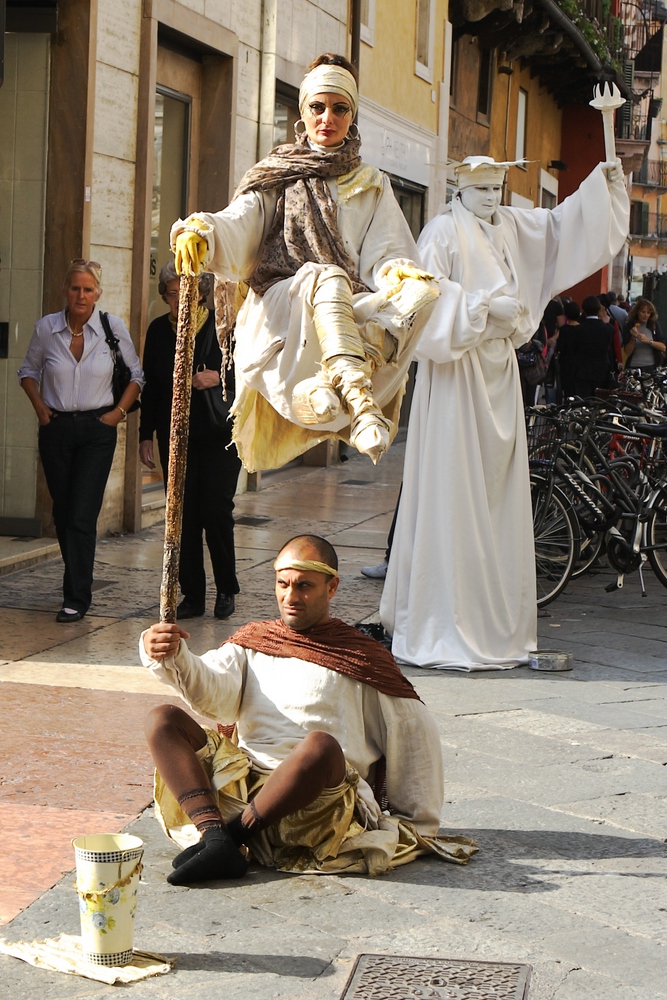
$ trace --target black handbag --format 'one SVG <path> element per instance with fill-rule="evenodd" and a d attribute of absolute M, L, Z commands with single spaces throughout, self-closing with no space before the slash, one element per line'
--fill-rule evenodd
<path fill-rule="evenodd" d="M 119 342 L 112 331 L 107 313 L 100 311 L 100 318 L 113 363 L 112 388 L 114 403 L 118 403 L 131 380 L 131 371 L 124 359 L 120 350 Z M 133 412 L 141 408 L 138 398 L 130 407 L 127 412 Z"/>
<path fill-rule="evenodd" d="M 538 341 L 533 340 L 526 346 L 517 350 L 516 353 L 520 371 L 522 377 L 529 386 L 535 386 L 541 383 L 545 378 L 548 366 L 541 350 L 541 346 Z"/>
<path fill-rule="evenodd" d="M 227 385 L 226 390 L 227 399 L 223 399 L 223 377 L 227 374 L 221 372 L 219 385 L 197 391 L 202 395 L 207 413 L 211 430 L 229 433 L 230 429 L 230 409 L 233 403 L 235 394 L 234 389 Z M 207 357 L 210 353 L 215 335 L 215 321 L 210 321 L 206 338 L 198 352 L 199 357 Z M 205 365 L 195 363 L 195 371 L 205 370 Z"/>

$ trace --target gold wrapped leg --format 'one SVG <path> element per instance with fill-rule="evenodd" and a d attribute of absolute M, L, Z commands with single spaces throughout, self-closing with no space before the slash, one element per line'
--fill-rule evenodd
<path fill-rule="evenodd" d="M 324 405 L 319 402 L 319 394 L 324 398 L 331 385 L 351 417 L 350 442 L 361 452 L 368 455 L 375 464 L 390 445 L 390 425 L 373 399 L 371 378 L 372 364 L 366 359 L 364 346 L 353 316 L 351 284 L 345 271 L 333 265 L 323 270 L 318 279 L 313 296 L 314 322 L 322 353 L 322 372 L 316 378 L 301 383 L 295 388 L 293 398 L 311 383 L 320 380 L 320 388 L 311 387 L 311 408 L 316 412 L 315 395 L 320 411 L 324 412 Z"/>

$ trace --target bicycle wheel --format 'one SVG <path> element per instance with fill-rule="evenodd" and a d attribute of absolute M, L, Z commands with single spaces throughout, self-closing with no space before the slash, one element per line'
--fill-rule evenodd
<path fill-rule="evenodd" d="M 551 486 L 547 480 L 533 474 L 531 478 L 531 490 L 536 558 L 537 604 L 542 607 L 553 601 L 563 590 L 569 581 L 574 564 L 579 554 L 580 538 L 580 529 L 567 497 L 558 487 Z"/>
<path fill-rule="evenodd" d="M 586 529 L 580 527 L 581 537 L 579 555 L 573 567 L 571 575 L 571 579 L 576 579 L 582 576 L 591 569 L 603 553 L 605 532 Z"/>
<path fill-rule="evenodd" d="M 648 557 L 655 574 L 663 586 L 667 587 L 667 493 L 661 490 L 655 497 L 651 503 L 649 518 L 645 528 L 645 540 L 648 547 Z"/>

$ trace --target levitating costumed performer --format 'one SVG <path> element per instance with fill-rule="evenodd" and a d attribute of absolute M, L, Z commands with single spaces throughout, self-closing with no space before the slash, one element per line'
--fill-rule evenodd
<path fill-rule="evenodd" d="M 408 433 L 402 497 L 381 607 L 382 622 L 393 638 L 392 651 L 399 661 L 422 667 L 476 669 L 518 665 L 536 645 L 536 605 L 535 560 L 524 415 L 515 349 L 529 341 L 550 298 L 607 264 L 622 247 L 628 231 L 629 205 L 620 161 L 599 163 L 576 192 L 552 210 L 500 207 L 503 182 L 509 165 L 483 157 L 468 157 L 457 170 L 459 191 L 445 211 L 426 226 L 418 242 L 423 264 L 439 281 L 440 292 L 416 351 L 419 364 Z"/>
<path fill-rule="evenodd" d="M 140 643 L 141 659 L 154 675 L 176 689 L 194 711 L 225 726 L 236 726 L 235 741 L 220 731 L 202 728 L 188 713 L 170 704 L 151 710 L 145 729 L 157 769 L 155 793 L 157 814 L 164 828 L 183 850 L 174 858 L 169 883 L 187 885 L 209 879 L 241 877 L 248 868 L 243 844 L 259 863 L 286 871 L 380 873 L 429 852 L 462 865 L 477 848 L 467 838 L 438 834 L 445 785 L 437 723 L 384 646 L 328 613 L 339 582 L 336 553 L 329 543 L 318 536 L 300 536 L 286 543 L 275 562 L 279 620 L 250 623 L 202 658 L 191 653 L 185 641 L 189 636 L 177 624 L 159 623 L 145 632 Z M 388 803 L 376 799 L 373 788 L 385 788 Z"/>
<path fill-rule="evenodd" d="M 175 223 L 171 236 L 178 272 L 197 273 L 200 266 L 225 279 L 241 282 L 247 295 L 237 317 L 235 362 L 236 388 L 234 439 L 247 470 L 277 468 L 326 438 L 346 439 L 377 463 L 395 434 L 407 370 L 423 320 L 416 314 L 437 297 L 437 286 L 416 267 L 417 249 L 387 177 L 359 159 L 360 138 L 351 136 L 359 96 L 352 66 L 342 56 L 320 56 L 302 82 L 299 104 L 304 130 L 293 143 L 277 147 L 244 176 L 229 207 L 216 214 L 200 213 Z"/>

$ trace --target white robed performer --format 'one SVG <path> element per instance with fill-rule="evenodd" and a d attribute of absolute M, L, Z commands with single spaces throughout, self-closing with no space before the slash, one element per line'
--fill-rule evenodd
<path fill-rule="evenodd" d="M 348 440 L 376 463 L 394 437 L 408 369 L 422 322 L 415 314 L 438 296 L 435 284 L 416 268 L 417 249 L 387 177 L 359 159 L 360 139 L 349 134 L 359 99 L 352 66 L 344 57 L 327 54 L 318 58 L 300 86 L 299 105 L 305 130 L 295 143 L 278 147 L 244 176 L 230 205 L 218 214 L 198 213 L 174 225 L 171 236 L 178 272 L 197 273 L 201 265 L 221 278 L 245 283 L 249 290 L 237 316 L 235 362 L 236 387 L 234 439 L 244 464 L 249 471 L 279 467 L 328 437 Z"/>
<path fill-rule="evenodd" d="M 516 666 L 536 647 L 536 595 L 534 546 L 524 414 L 515 349 L 529 341 L 550 298 L 607 264 L 620 249 L 628 232 L 629 205 L 620 160 L 599 164 L 574 193 L 553 210 L 500 207 L 502 184 L 509 165 L 484 157 L 468 157 L 457 170 L 459 190 L 450 206 L 426 226 L 418 242 L 423 264 L 439 280 L 440 294 L 422 336 L 416 354 L 419 364 L 409 426 L 402 493 L 392 551 L 380 609 L 383 625 L 393 637 L 392 651 L 399 661 L 422 667 L 476 670 Z"/>

